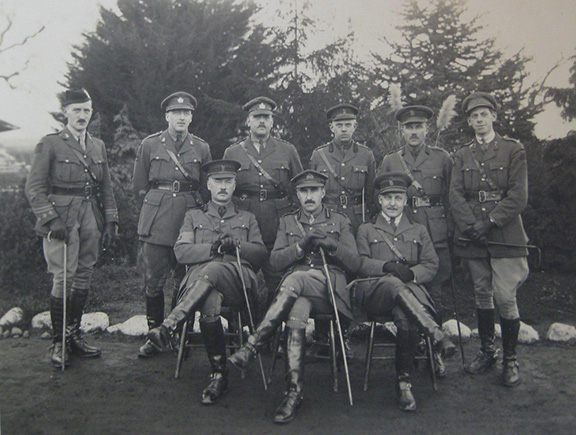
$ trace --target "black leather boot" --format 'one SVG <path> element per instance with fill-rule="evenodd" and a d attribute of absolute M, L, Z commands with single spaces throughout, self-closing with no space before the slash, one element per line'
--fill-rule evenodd
<path fill-rule="evenodd" d="M 53 345 L 51 349 L 51 363 L 54 368 L 62 368 L 63 358 L 63 347 L 66 344 L 62 342 L 63 334 L 63 319 L 64 315 L 63 306 L 63 299 L 50 296 L 50 311 L 53 333 Z M 64 361 L 65 366 L 69 366 L 70 362 L 68 352 L 65 352 Z"/>
<path fill-rule="evenodd" d="M 404 312 L 422 331 L 425 334 L 436 342 L 440 342 L 444 339 L 444 335 L 440 327 L 436 322 L 433 317 L 411 292 L 408 288 L 402 288 L 395 299 L 398 305 Z"/>
<path fill-rule="evenodd" d="M 477 309 L 478 323 L 478 329 L 481 342 L 481 349 L 475 357 L 470 363 L 465 365 L 465 370 L 471 374 L 478 374 L 483 372 L 493 366 L 496 362 L 499 351 L 495 345 L 494 309 Z"/>
<path fill-rule="evenodd" d="M 191 314 L 193 314 L 213 288 L 212 285 L 204 281 L 195 281 L 193 285 L 186 290 L 181 297 L 176 306 L 159 327 L 151 329 L 147 335 L 149 342 L 159 351 L 164 351 L 170 344 L 170 333 L 176 329 L 180 323 L 188 319 Z"/>
<path fill-rule="evenodd" d="M 100 348 L 88 345 L 80 329 L 81 321 L 88 295 L 87 292 L 83 292 L 73 291 L 70 298 L 70 320 L 67 330 L 67 334 L 70 346 L 71 352 L 75 355 L 85 358 L 93 358 L 98 357 L 102 354 Z"/>
<path fill-rule="evenodd" d="M 242 369 L 246 368 L 267 341 L 273 334 L 276 329 L 287 316 L 294 303 L 297 298 L 296 294 L 286 291 L 279 291 L 273 303 L 269 308 L 260 324 L 257 328 L 254 334 L 250 335 L 245 345 L 244 345 L 228 358 L 228 361 L 236 367 Z"/>
<path fill-rule="evenodd" d="M 520 383 L 519 372 L 519 367 L 516 354 L 516 347 L 518 340 L 518 336 L 520 328 L 520 319 L 507 319 L 501 318 L 502 339 L 503 345 L 503 368 L 502 377 L 503 385 L 509 387 L 515 387 Z"/>
<path fill-rule="evenodd" d="M 398 327 L 396 338 L 396 352 L 395 361 L 397 377 L 396 390 L 400 409 L 407 412 L 412 412 L 416 410 L 416 401 L 411 391 L 410 376 L 414 369 L 414 363 L 415 351 L 417 340 L 417 334 L 415 330 Z"/>
<path fill-rule="evenodd" d="M 164 294 L 151 297 L 146 295 L 146 316 L 149 330 L 156 328 L 161 324 L 164 318 Z M 138 357 L 143 358 L 150 358 L 162 352 L 158 347 L 154 346 L 150 340 L 147 340 L 144 345 L 139 348 Z"/>
<path fill-rule="evenodd" d="M 305 329 L 296 329 L 288 328 L 286 351 L 286 368 L 287 390 L 283 399 L 279 406 L 275 412 L 274 423 L 281 424 L 287 423 L 294 419 L 297 409 L 301 406 L 303 398 L 302 389 L 303 389 L 304 361 L 305 354 L 304 350 L 305 340 Z"/>
<path fill-rule="evenodd" d="M 215 403 L 226 391 L 228 384 L 227 376 L 228 372 L 226 365 L 226 350 L 224 333 L 220 317 L 217 317 L 216 320 L 212 319 L 209 321 L 200 320 L 200 327 L 201 333 L 211 367 L 212 371 L 210 378 L 212 378 L 208 386 L 203 390 L 202 395 L 201 403 L 205 405 L 210 405 Z"/>

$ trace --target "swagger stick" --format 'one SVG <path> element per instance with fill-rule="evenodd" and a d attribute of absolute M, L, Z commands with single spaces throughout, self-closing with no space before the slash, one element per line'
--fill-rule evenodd
<path fill-rule="evenodd" d="M 255 327 L 251 307 L 247 291 L 247 288 L 243 273 L 240 255 L 240 250 L 238 246 L 235 247 L 236 252 L 236 256 L 239 274 L 242 285 L 243 291 L 248 313 L 250 325 L 250 332 L 252 335 L 255 331 Z M 260 354 L 258 354 L 258 358 L 259 364 L 264 386 L 265 392 L 267 389 L 267 382 L 266 377 L 263 366 L 262 360 Z"/>
<path fill-rule="evenodd" d="M 343 335 L 340 322 L 338 310 L 336 302 L 334 289 L 331 281 L 328 266 L 325 255 L 324 250 L 319 246 L 319 251 L 322 257 L 324 273 L 325 273 L 327 281 L 327 285 L 331 301 L 334 311 L 337 329 L 339 335 L 344 366 L 347 385 L 348 394 L 349 402 L 352 407 L 353 404 L 353 398 L 352 393 L 349 373 L 347 360 L 346 353 L 346 349 Z"/>
<path fill-rule="evenodd" d="M 61 369 L 63 373 L 65 371 L 66 351 L 66 339 L 67 317 L 67 243 L 68 242 L 64 241 L 63 246 L 63 317 L 62 340 L 62 364 Z"/>

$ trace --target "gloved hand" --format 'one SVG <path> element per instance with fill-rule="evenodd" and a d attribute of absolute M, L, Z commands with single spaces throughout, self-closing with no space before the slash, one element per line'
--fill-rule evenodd
<path fill-rule="evenodd" d="M 463 233 L 466 237 L 474 241 L 484 238 L 488 231 L 493 228 L 495 224 L 488 220 L 480 220 L 471 226 L 466 229 Z"/>
<path fill-rule="evenodd" d="M 305 253 L 309 251 L 313 248 L 313 241 L 316 239 L 321 239 L 326 237 L 325 233 L 321 229 L 316 228 L 311 232 L 307 233 L 298 243 L 298 245 Z"/>
<path fill-rule="evenodd" d="M 388 262 L 383 265 L 383 269 L 382 269 L 384 273 L 389 273 L 397 277 L 403 282 L 408 282 L 413 281 L 415 276 L 413 272 L 406 263 Z"/>
<path fill-rule="evenodd" d="M 327 252 L 335 252 L 338 246 L 338 242 L 334 239 L 330 237 L 325 237 L 323 238 L 317 238 L 312 241 L 312 244 L 314 248 L 321 248 Z"/>
<path fill-rule="evenodd" d="M 115 222 L 109 222 L 107 223 L 106 223 L 103 235 L 103 246 L 104 248 L 108 248 L 113 240 L 117 237 L 118 231 L 118 224 Z"/>
<path fill-rule="evenodd" d="M 61 240 L 68 244 L 69 240 L 69 233 L 65 223 L 60 217 L 58 217 L 49 222 L 49 232 L 47 236 L 49 240 Z"/>
<path fill-rule="evenodd" d="M 235 253 L 235 249 L 240 246 L 240 240 L 234 237 L 230 236 L 225 236 L 227 237 L 222 238 L 220 242 L 219 252 L 222 253 Z"/>

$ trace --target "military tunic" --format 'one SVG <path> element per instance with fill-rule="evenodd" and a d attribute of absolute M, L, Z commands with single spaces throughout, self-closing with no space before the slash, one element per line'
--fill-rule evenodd
<path fill-rule="evenodd" d="M 431 313 L 435 313 L 434 304 L 423 285 L 429 283 L 434 277 L 438 268 L 438 258 L 428 232 L 424 226 L 416 223 L 411 223 L 406 216 L 402 217 L 395 231 L 380 212 L 377 217 L 375 223 L 369 223 L 362 225 L 359 229 L 357 239 L 358 251 L 361 258 L 361 266 L 358 273 L 360 278 L 381 277 L 377 279 L 363 281 L 361 278 L 356 285 L 354 300 L 357 304 L 369 314 L 377 315 L 391 314 L 396 305 L 394 289 L 402 283 L 399 279 L 383 272 L 383 266 L 387 262 L 400 260 L 386 242 L 385 237 L 397 248 L 414 274 L 414 283 L 406 283 L 412 292 Z"/>
<path fill-rule="evenodd" d="M 373 210 L 373 189 L 376 165 L 372 150 L 364 145 L 354 143 L 347 149 L 337 146 L 333 141 L 314 149 L 310 161 L 310 168 L 325 174 L 329 177 L 326 186 L 326 195 L 323 202 L 333 209 L 347 216 L 351 221 L 353 233 L 356 234 L 358 228 L 363 222 L 368 221 Z M 331 170 L 323 158 L 322 152 L 333 169 Z"/>
<path fill-rule="evenodd" d="M 190 210 L 186 213 L 179 237 L 175 244 L 174 251 L 178 262 L 188 266 L 188 271 L 181 285 L 181 292 L 199 279 L 205 280 L 214 285 L 215 289 L 224 295 L 224 305 L 238 305 L 243 304 L 243 292 L 237 266 L 237 259 L 235 254 L 228 254 L 213 256 L 211 252 L 212 245 L 223 234 L 227 234 L 241 241 L 240 254 L 245 282 L 254 302 L 254 307 L 259 312 L 263 311 L 266 299 L 266 293 L 259 292 L 255 271 L 267 260 L 267 251 L 262 241 L 259 228 L 255 218 L 252 213 L 237 209 L 233 204 L 229 204 L 225 214 L 221 218 L 214 203 L 210 202 L 203 208 Z"/>
<path fill-rule="evenodd" d="M 425 144 L 420 149 L 415 159 L 410 150 L 410 146 L 405 146 L 400 150 L 385 156 L 378 171 L 378 175 L 387 172 L 406 172 L 406 167 L 413 178 L 421 185 L 420 190 L 412 184 L 407 191 L 408 203 L 405 211 L 412 221 L 424 225 L 429 233 L 440 261 L 438 271 L 433 280 L 427 284 L 427 288 L 435 301 L 439 312 L 442 310 L 443 301 L 445 297 L 442 285 L 450 279 L 452 272 L 448 235 L 453 231 L 453 223 L 451 219 L 448 194 L 453 163 L 449 153 L 440 148 L 429 146 Z"/>
<path fill-rule="evenodd" d="M 50 221 L 58 217 L 64 222 L 70 234 L 68 246 L 68 278 L 73 288 L 85 290 L 89 288 L 94 266 L 98 258 L 100 238 L 106 222 L 118 222 L 118 213 L 111 183 L 105 145 L 102 141 L 86 133 L 85 150 L 66 127 L 61 132 L 44 136 L 36 147 L 31 169 L 26 182 L 25 193 L 37 218 L 36 232 L 44 237 L 44 251 L 49 270 L 53 275 L 53 294 L 61 297 L 63 278 L 63 243 L 55 240 L 49 241 L 45 238 L 48 234 Z"/>
<path fill-rule="evenodd" d="M 476 140 L 456 151 L 450 187 L 450 201 L 456 226 L 455 237 L 455 253 L 465 260 L 474 285 L 477 309 L 493 309 L 495 299 L 502 317 L 508 319 L 518 319 L 519 313 L 516 298 L 517 289 L 528 277 L 527 250 L 523 248 L 490 245 L 484 246 L 460 241 L 464 231 L 478 221 L 491 221 L 496 225 L 487 232 L 486 237 L 488 241 L 523 245 L 527 243 L 527 238 L 520 215 L 527 205 L 528 196 L 527 163 L 524 148 L 521 143 L 496 134 L 484 153 Z"/>
<path fill-rule="evenodd" d="M 275 245 L 271 255 L 270 262 L 274 269 L 285 273 L 280 289 L 294 285 L 292 278 L 296 275 L 304 276 L 300 272 L 313 272 L 309 275 L 319 276 L 323 269 L 323 262 L 319 251 L 313 251 L 302 256 L 298 255 L 297 243 L 304 237 L 303 231 L 307 233 L 320 228 L 327 236 L 338 240 L 338 247 L 335 252 L 326 254 L 339 312 L 352 320 L 352 314 L 350 300 L 346 288 L 347 274 L 354 274 L 360 266 L 360 262 L 349 219 L 341 214 L 324 207 L 312 224 L 301 211 L 290 212 L 281 218 Z M 320 279 L 316 278 L 307 283 L 307 292 L 306 296 L 311 298 L 315 308 L 324 307 L 330 307 L 330 303 L 326 281 L 324 277 Z"/>

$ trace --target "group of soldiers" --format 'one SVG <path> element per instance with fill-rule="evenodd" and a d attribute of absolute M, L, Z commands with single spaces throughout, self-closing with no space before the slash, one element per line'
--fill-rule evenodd
<path fill-rule="evenodd" d="M 491 94 L 477 91 L 463 100 L 462 107 L 476 138 L 453 155 L 426 142 L 429 124 L 435 113 L 426 106 L 406 106 L 395 113 L 405 143 L 401 149 L 386 156 L 378 169 L 371 149 L 353 140 L 359 110 L 351 104 L 340 104 L 326 111 L 333 140 L 313 150 L 308 170 L 304 170 L 295 146 L 271 135 L 277 103 L 263 96 L 246 102 L 248 137 L 226 149 L 222 160 L 212 161 L 209 144 L 188 132 L 198 100 L 186 92 L 175 92 L 160 103 L 169 127 L 144 139 L 137 152 L 133 180 L 134 195 L 141 206 L 138 230 L 149 333 L 137 356 L 150 359 L 167 348 L 183 323 L 200 311 L 200 330 L 211 367 L 210 383 L 201 393 L 202 404 L 213 404 L 228 390 L 228 363 L 244 370 L 266 345 L 281 324 L 285 324 L 286 393 L 275 414 L 274 423 L 291 422 L 303 400 L 303 377 L 306 348 L 305 327 L 313 314 L 336 314 L 344 331 L 359 311 L 370 318 L 391 318 L 396 326 L 396 389 L 400 408 L 406 412 L 417 409 L 410 382 L 419 333 L 431 339 L 437 376 L 447 376 L 443 358 L 454 355 L 456 347 L 442 331 L 446 299 L 452 281 L 451 245 L 468 270 L 473 281 L 481 349 L 464 368 L 474 375 L 494 366 L 500 353 L 495 344 L 495 302 L 499 309 L 503 348 L 502 384 L 512 387 L 520 382 L 516 352 L 520 321 L 515 292 L 528 276 L 526 237 L 520 215 L 527 203 L 527 170 L 523 145 L 494 132 L 498 103 Z M 50 362 L 57 368 L 70 364 L 69 355 L 98 358 L 101 350 L 86 343 L 79 327 L 100 245 L 117 235 L 118 214 L 112 190 L 104 144 L 86 132 L 92 112 L 92 100 L 85 90 L 67 90 L 63 106 L 68 125 L 60 132 L 44 137 L 37 146 L 25 192 L 38 219 L 37 231 L 44 239 L 44 254 L 53 279 L 50 307 L 54 336 Z M 222 307 L 245 307 L 250 304 L 257 324 L 244 345 L 228 358 L 221 319 Z M 172 273 L 180 283 L 169 314 L 165 318 L 164 285 Z M 327 336 L 326 322 L 316 322 L 316 336 Z M 257 271 L 262 270 L 267 289 L 258 288 Z M 67 333 L 62 335 L 65 305 L 69 311 Z"/>

